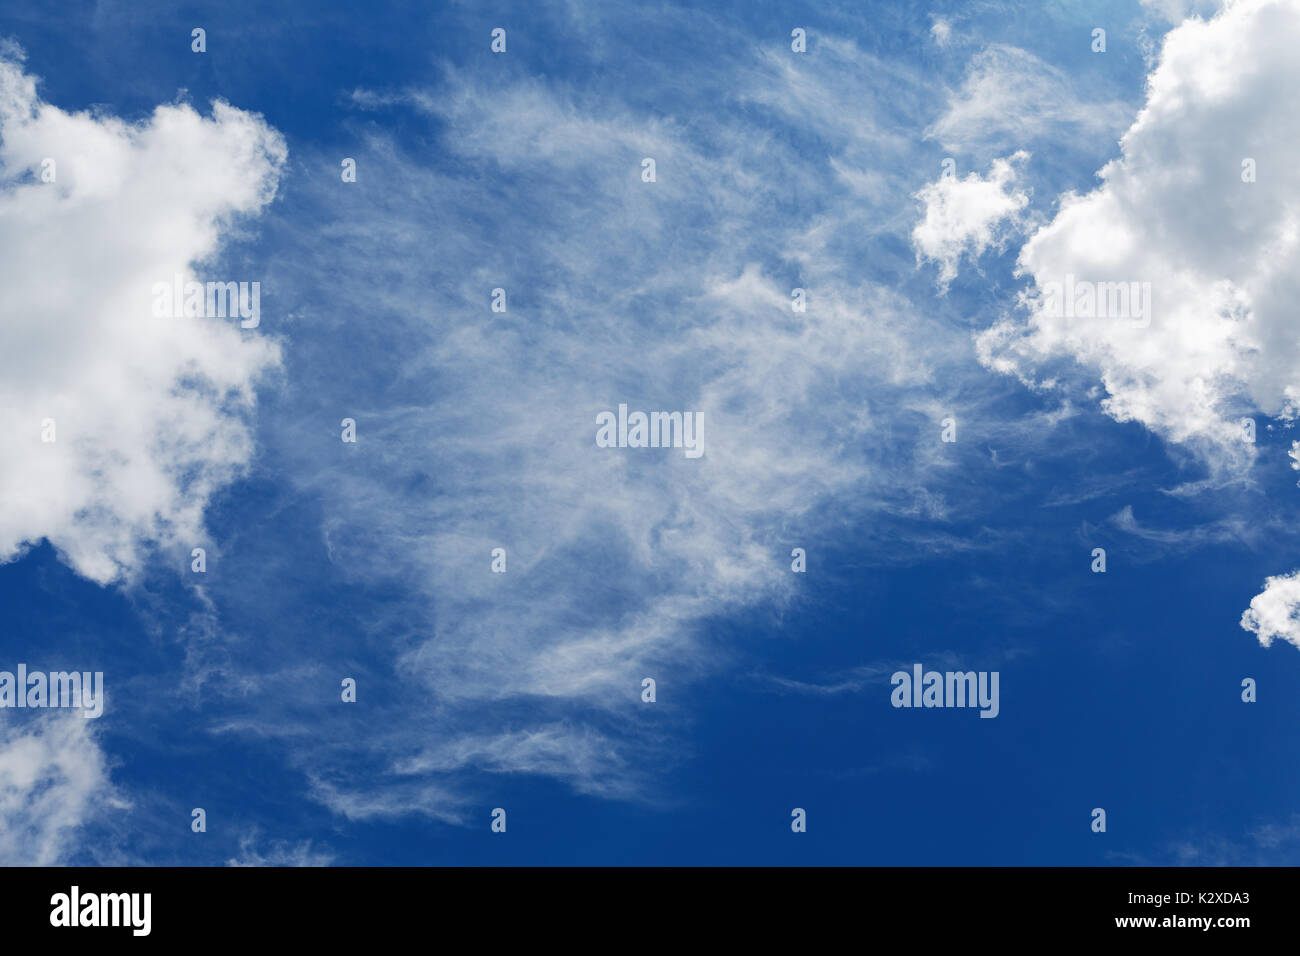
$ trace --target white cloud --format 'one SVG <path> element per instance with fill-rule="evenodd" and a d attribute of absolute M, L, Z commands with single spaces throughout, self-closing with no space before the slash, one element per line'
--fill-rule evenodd
<path fill-rule="evenodd" d="M 1184 552 L 1189 548 L 1228 542 L 1250 543 L 1259 537 L 1264 528 L 1261 522 L 1244 520 L 1239 518 L 1228 518 L 1202 525 L 1196 525 L 1170 530 L 1148 527 L 1137 520 L 1131 505 L 1127 505 L 1108 519 L 1111 524 L 1129 534 L 1155 544 L 1175 547 Z"/>
<path fill-rule="evenodd" d="M 994 43 L 971 59 L 962 87 L 951 94 L 946 112 L 926 131 L 927 138 L 936 139 L 949 151 L 970 151 L 990 142 L 1026 144 L 1039 140 L 1050 141 L 1058 148 L 1063 137 L 1109 137 L 1122 128 L 1128 111 L 1122 104 L 1110 102 L 1097 103 L 1076 93 L 1074 80 L 1062 70 L 1017 47 Z"/>
<path fill-rule="evenodd" d="M 0 433 L 7 448 L 0 467 L 0 562 L 46 537 L 76 571 L 100 583 L 132 576 L 150 545 L 189 545 L 201 539 L 203 510 L 212 491 L 236 475 L 252 454 L 248 423 L 257 377 L 278 362 L 278 348 L 260 333 L 242 331 L 229 319 L 163 319 L 152 316 L 153 286 L 181 274 L 188 279 L 254 281 L 260 276 L 196 274 L 194 266 L 211 265 L 236 216 L 256 213 L 272 199 L 285 154 L 284 141 L 258 117 L 217 101 L 206 119 L 186 105 L 161 106 L 142 122 L 130 123 L 98 113 L 69 113 L 42 101 L 12 49 L 0 64 L 0 243 L 6 251 L 0 270 Z M 42 421 L 54 419 L 56 441 L 42 443 Z M 54 182 L 42 182 L 43 160 L 54 160 Z"/>
<path fill-rule="evenodd" d="M 1290 573 L 1266 578 L 1263 591 L 1252 599 L 1249 607 L 1242 615 L 1240 624 L 1242 628 L 1256 635 L 1261 645 L 1269 647 L 1275 639 L 1280 638 L 1293 644 L 1300 649 L 1300 571 L 1294 571 Z"/>
<path fill-rule="evenodd" d="M 1296 335 L 1295 303 L 1300 297 L 1300 169 L 1293 160 L 1300 143 L 1300 114 L 1278 100 L 1277 91 L 1300 83 L 1300 4 L 1293 0 L 1249 0 L 1231 4 L 1210 21 L 1189 20 L 1169 33 L 1148 84 L 1148 100 L 1121 142 L 1122 156 L 1101 170 L 1102 185 L 1087 195 L 1066 195 L 1054 220 L 1037 231 L 1023 247 L 1018 264 L 1034 283 L 1026 299 L 1028 322 L 1002 321 L 979 338 L 980 354 L 988 366 L 1031 380 L 1051 374 L 1057 361 L 1072 361 L 1098 377 L 1106 395 L 1101 407 L 1119 421 L 1135 421 L 1196 451 L 1218 475 L 1242 475 L 1255 459 L 1255 445 L 1242 440 L 1241 419 L 1257 413 L 1293 420 L 1300 397 L 1300 335 Z M 1150 283 L 1150 324 L 1102 318 L 1072 318 L 1047 308 L 1043 290 L 1066 281 Z M 1297 632 L 1290 616 L 1299 587 L 1291 575 L 1271 579 L 1241 621 L 1266 644 L 1278 635 L 1292 641 Z M 1246 160 L 1253 162 L 1255 181 L 1245 181 Z"/>
<path fill-rule="evenodd" d="M 251 834 L 240 839 L 240 856 L 228 859 L 226 865 L 232 867 L 321 867 L 330 866 L 336 858 L 330 850 L 312 849 L 312 841 L 308 840 L 293 844 L 280 840 L 272 841 L 265 851 L 259 850 L 257 835 Z"/>
<path fill-rule="evenodd" d="M 1291 52 L 1300 38 L 1300 3 L 1252 2 L 1235 4 L 1211 22 L 1191 21 L 1169 33 L 1158 68 L 1150 75 L 1148 102 L 1122 141 L 1123 156 L 1102 169 L 1103 186 L 1084 196 L 1066 195 L 1056 218 L 1033 235 L 1021 251 L 1020 266 L 1040 291 L 1067 276 L 1091 282 L 1138 281 L 1152 284 L 1150 327 L 1131 322 L 1050 315 L 1041 296 L 1030 295 L 1028 324 L 1002 323 L 982 337 L 983 355 L 992 366 L 1029 375 L 1064 357 L 1096 373 L 1108 394 L 1102 406 L 1119 421 L 1135 420 L 1171 439 L 1196 446 L 1217 465 L 1248 465 L 1254 447 L 1241 440 L 1240 418 L 1253 411 L 1290 416 L 1300 389 L 1300 337 L 1295 335 L 1294 303 L 1300 291 L 1300 214 L 1295 203 L 1300 172 L 1292 158 L 1300 140 L 1300 115 L 1279 106 L 1275 91 L 1300 81 L 1300 65 Z M 1249 156 L 1258 164 L 1258 182 L 1242 182 L 1242 161 Z"/>
<path fill-rule="evenodd" d="M 707 640 L 707 622 L 760 601 L 780 607 L 798 593 L 789 551 L 801 545 L 819 562 L 830 530 L 871 512 L 873 533 L 890 538 L 889 521 L 945 514 L 945 494 L 927 487 L 950 464 L 938 434 L 951 389 L 982 372 L 970 359 L 968 332 L 916 311 L 894 291 L 863 276 L 864 240 L 849 179 L 824 175 L 838 158 L 859 169 L 874 145 L 871 125 L 852 113 L 817 113 L 817 129 L 835 152 L 806 154 L 741 114 L 712 115 L 696 130 L 540 80 L 488 87 L 452 74 L 436 96 L 402 95 L 403 103 L 436 112 L 460 176 L 372 139 L 365 167 L 389 186 L 359 199 L 322 194 L 323 222 L 346 216 L 345 233 L 309 221 L 275 265 L 312 313 L 312 341 L 331 341 L 337 324 L 366 313 L 376 347 L 347 354 L 347 377 L 385 381 L 384 394 L 356 399 L 360 441 L 346 457 L 277 418 L 267 439 L 323 510 L 325 545 L 338 568 L 359 580 L 399 582 L 428 625 L 394 641 L 395 669 L 427 721 L 374 726 L 325 741 L 286 737 L 304 766 L 321 767 L 384 754 L 379 774 L 321 775 L 314 797 L 351 819 L 417 812 L 454 820 L 474 791 L 475 774 L 530 773 L 551 775 L 584 792 L 620 797 L 654 788 L 653 772 L 683 750 L 661 721 L 682 720 L 682 688 L 724 662 L 732 650 Z M 705 457 L 595 446 L 596 413 L 622 402 L 648 410 L 702 410 L 706 422 Z M 338 421 L 340 399 L 312 378 L 293 381 L 284 421 Z M 885 562 L 933 544 L 934 535 L 913 535 L 878 550 Z M 325 262 L 335 275 L 328 310 L 310 304 Z M 816 104 L 820 74 L 788 74 L 772 68 Z M 846 104 L 855 99 L 845 75 L 868 88 L 877 78 L 862 68 L 836 74 Z M 661 681 L 654 719 L 638 698 L 645 675 Z M 498 545 L 508 550 L 508 573 L 490 574 L 488 556 Z M 488 293 L 506 287 L 509 312 L 488 312 Z M 640 158 L 658 160 L 658 183 L 640 182 Z M 790 307 L 795 284 L 810 291 L 807 313 Z M 753 85 L 774 101 L 782 99 L 766 74 Z M 429 289 L 440 289 L 441 308 L 428 310 Z M 338 381 L 326 365 L 303 370 Z"/>
<path fill-rule="evenodd" d="M 339 785 L 315 775 L 310 778 L 310 794 L 313 799 L 349 820 L 390 819 L 412 814 L 418 814 L 449 823 L 464 823 L 461 807 L 467 802 L 463 794 L 450 791 L 436 785 L 418 782 L 385 780 L 366 783 L 350 781 L 344 785 Z"/>
<path fill-rule="evenodd" d="M 21 723 L 8 718 L 0 727 L 0 865 L 54 865 L 66 862 L 68 856 L 79 849 L 75 841 L 77 830 L 105 807 L 120 805 L 111 788 L 105 757 L 94 737 L 94 723 L 70 712 L 50 712 Z"/>
<path fill-rule="evenodd" d="M 607 740 L 593 729 L 556 723 L 491 735 L 462 735 L 423 749 L 418 755 L 397 763 L 394 768 L 399 774 L 417 774 L 430 772 L 449 773 L 468 767 L 476 767 L 492 772 L 543 774 L 571 781 L 577 790 L 608 795 L 629 795 L 636 790 L 636 776 L 618 754 L 611 751 Z"/>
<path fill-rule="evenodd" d="M 894 289 L 914 272 L 913 210 L 890 199 L 916 189 L 917 144 L 900 132 L 933 94 L 921 76 L 826 38 L 816 58 L 782 56 L 731 43 L 692 77 L 692 86 L 728 91 L 660 116 L 618 96 L 539 79 L 511 82 L 448 71 L 436 89 L 354 94 L 367 119 L 357 158 L 374 190 L 310 182 L 267 267 L 311 321 L 289 320 L 288 336 L 313 359 L 296 363 L 277 416 L 259 423 L 278 468 L 321 513 L 323 549 L 350 586 L 383 588 L 385 614 L 358 623 L 363 635 L 310 635 L 317 654 L 351 656 L 360 636 L 383 663 L 359 681 L 368 702 L 327 734 L 303 733 L 305 711 L 282 695 L 244 696 L 225 730 L 280 738 L 319 802 L 351 820 L 416 814 L 462 823 L 503 773 L 546 774 L 588 794 L 652 799 L 663 768 L 687 753 L 693 684 L 746 652 L 743 642 L 719 640 L 711 622 L 748 608 L 779 615 L 828 564 L 828 552 L 851 526 L 866 560 L 892 564 L 937 551 L 989 548 L 1002 532 L 955 533 L 934 524 L 979 513 L 985 490 L 957 473 L 959 448 L 940 442 L 941 420 L 959 405 L 985 436 L 1025 450 L 1047 429 L 1000 421 L 982 402 L 1008 388 L 972 360 L 968 328 L 927 297 L 920 310 Z M 626 400 L 633 408 L 704 411 L 706 456 L 595 447 L 595 414 Z M 372 109 L 433 113 L 442 164 L 373 130 Z M 301 423 L 337 423 L 344 414 L 359 421 L 355 447 Z M 268 580 L 267 552 L 295 560 L 248 528 Z M 238 655 L 223 655 L 223 683 L 242 688 Z M 790 572 L 792 547 L 809 548 L 809 578 Z M 983 217 L 961 217 L 962 237 L 974 249 Z M 508 550 L 508 573 L 491 574 L 488 555 L 498 546 Z M 654 708 L 639 701 L 644 676 L 660 681 Z M 508 313 L 488 311 L 492 288 L 507 289 Z M 658 182 L 641 182 L 640 159 L 656 157 Z M 792 287 L 808 290 L 807 312 L 791 309 Z M 218 605 L 257 599 L 222 589 Z"/>
<path fill-rule="evenodd" d="M 1141 5 L 1160 15 L 1170 23 L 1177 24 L 1192 16 L 1210 16 L 1223 6 L 1222 0 L 1141 0 Z"/>
<path fill-rule="evenodd" d="M 924 219 L 913 228 L 912 237 L 919 263 L 922 259 L 936 260 L 940 265 L 940 283 L 945 285 L 957 276 L 957 262 L 964 253 L 974 259 L 1004 240 L 1019 224 L 1020 214 L 1030 201 L 1026 193 L 1013 187 L 1017 174 L 1017 166 L 1028 159 L 1027 152 L 1019 151 L 1010 157 L 994 160 L 987 180 L 974 172 L 961 179 L 954 175 L 927 185 L 915 195 L 925 204 Z"/>

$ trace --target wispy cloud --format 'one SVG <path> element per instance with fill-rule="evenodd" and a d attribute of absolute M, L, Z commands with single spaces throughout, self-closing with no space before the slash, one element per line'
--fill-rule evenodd
<path fill-rule="evenodd" d="M 1077 89 L 1077 81 L 1063 70 L 1018 47 L 993 43 L 971 59 L 961 87 L 951 93 L 946 111 L 926 131 L 927 138 L 935 139 L 949 151 L 967 152 L 1006 143 L 1029 144 L 1099 136 L 1116 138 L 1132 119 L 1132 109 L 1119 102 L 1099 102 Z"/>

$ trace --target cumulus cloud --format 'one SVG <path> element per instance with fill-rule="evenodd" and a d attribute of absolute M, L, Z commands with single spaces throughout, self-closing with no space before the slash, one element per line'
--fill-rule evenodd
<path fill-rule="evenodd" d="M 1300 123 L 1296 111 L 1279 107 L 1275 92 L 1300 82 L 1300 65 L 1292 53 L 1300 40 L 1300 4 L 1293 0 L 1246 0 L 1228 5 L 1211 20 L 1189 19 L 1167 35 L 1158 64 L 1149 77 L 1147 102 L 1121 141 L 1122 155 L 1100 171 L 1101 186 L 1086 195 L 1066 195 L 1055 218 L 1036 232 L 1020 251 L 1019 268 L 1032 282 L 1023 300 L 1028 320 L 1006 319 L 980 336 L 978 347 L 985 364 L 1041 385 L 1052 385 L 1063 361 L 1097 376 L 1105 394 L 1101 407 L 1118 421 L 1134 421 L 1197 452 L 1216 474 L 1241 475 L 1254 462 L 1256 445 L 1244 440 L 1243 418 L 1259 413 L 1288 421 L 1296 418 L 1300 387 L 1300 337 L 1295 334 L 1294 305 L 1300 293 L 1300 170 L 1293 161 Z M 1295 577 L 1272 577 L 1241 620 L 1266 645 L 1277 636 L 1294 641 Z M 1062 290 L 1096 291 L 1121 285 L 1144 292 L 1146 316 L 1062 309 Z"/>
<path fill-rule="evenodd" d="M 1056 218 L 1036 232 L 1023 247 L 1018 265 L 1034 284 L 1026 298 L 1028 322 L 1003 322 L 981 337 L 982 355 L 992 367 L 1031 375 L 1062 356 L 1096 373 L 1107 394 L 1102 407 L 1120 421 L 1134 420 L 1173 440 L 1194 445 L 1219 465 L 1247 465 L 1253 446 L 1242 441 L 1241 416 L 1257 408 L 1268 415 L 1293 417 L 1300 379 L 1300 340 L 1294 333 L 1294 304 L 1300 285 L 1296 199 L 1300 173 L 1292 158 L 1300 133 L 1300 116 L 1276 106 L 1275 90 L 1295 84 L 1300 68 L 1291 51 L 1300 38 L 1300 5 L 1293 1 L 1235 3 L 1210 22 L 1190 21 L 1169 33 L 1158 67 L 1149 78 L 1147 103 L 1122 141 L 1122 156 L 1101 170 L 1102 186 L 1087 195 L 1066 195 Z M 1150 322 L 1072 317 L 1048 306 L 1048 286 L 1072 281 L 1081 288 L 1093 283 L 1150 283 Z M 1244 181 L 1244 160 L 1254 162 L 1258 181 Z"/>
<path fill-rule="evenodd" d="M 8 451 L 0 464 L 0 561 L 11 560 L 32 543 L 48 539 L 75 570 L 99 583 L 132 576 L 150 546 L 187 545 L 201 539 L 203 510 L 213 491 L 239 473 L 253 451 L 248 420 L 258 377 L 278 362 L 278 349 L 269 339 L 228 319 L 160 318 L 153 315 L 154 284 L 193 280 L 254 281 L 258 275 L 212 276 L 195 271 L 213 264 L 237 218 L 257 213 L 273 198 L 286 151 L 283 139 L 260 118 L 217 101 L 206 118 L 185 104 L 162 106 L 135 124 L 96 112 L 69 113 L 43 101 L 11 48 L 0 60 L 0 239 L 6 251 L 0 266 L 0 426 Z"/>
<path fill-rule="evenodd" d="M 76 853 L 75 836 L 78 829 L 106 806 L 120 805 L 110 783 L 106 759 L 95 738 L 94 723 L 70 712 L 49 712 L 20 723 L 8 718 L 0 726 L 0 865 L 54 865 L 67 862 L 69 855 Z"/>
<path fill-rule="evenodd" d="M 1014 188 L 1018 166 L 1028 159 L 1027 152 L 1019 151 L 1010 157 L 994 160 L 988 177 L 984 178 L 973 172 L 961 179 L 952 174 L 926 186 L 915 195 L 925 206 L 924 218 L 914 228 L 912 238 L 919 262 L 924 259 L 937 261 L 940 266 L 940 283 L 946 286 L 957 274 L 957 264 L 963 253 L 975 259 L 988 249 L 1004 241 L 1019 223 L 1020 215 L 1030 199 L 1024 190 Z"/>
<path fill-rule="evenodd" d="M 1300 571 L 1294 571 L 1290 573 L 1266 578 L 1263 591 L 1252 599 L 1249 607 L 1242 615 L 1240 626 L 1257 637 L 1261 645 L 1268 647 L 1278 638 L 1291 643 L 1300 649 Z"/>

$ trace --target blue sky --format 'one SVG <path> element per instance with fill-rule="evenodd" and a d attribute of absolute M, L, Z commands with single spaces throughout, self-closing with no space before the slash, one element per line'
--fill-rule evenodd
<path fill-rule="evenodd" d="M 1296 185 L 1285 161 L 1300 129 L 1265 92 L 1288 83 L 1285 38 L 1300 30 L 1296 4 L 1238 3 L 1226 12 L 1169 4 L 601 4 L 409 6 L 75 4 L 61 12 L 17 1 L 1 14 L 0 134 L 7 248 L 25 249 L 6 271 L 4 421 L 15 454 L 1 471 L 0 598 L 10 613 L 1 667 L 105 672 L 105 715 L 0 712 L 0 858 L 6 862 L 136 864 L 1284 864 L 1300 854 L 1296 606 L 1295 336 L 1290 334 Z M 1158 294 L 1149 327 L 1054 320 L 1031 293 L 1065 274 L 1150 281 Z M 142 330 L 139 303 L 175 270 L 201 280 L 260 281 L 261 324 L 178 317 Z M 595 447 L 595 415 L 618 407 L 704 412 L 706 453 Z M 1000 713 L 892 707 L 890 675 L 912 667 L 1000 673 Z M 1243 193 L 1238 158 L 1259 157 L 1260 178 Z M 47 413 L 60 423 L 52 449 L 33 440 Z M 1236 440 L 1241 416 L 1258 422 L 1254 445 Z M 58 158 L 58 182 L 38 181 L 45 156 Z M 807 550 L 807 573 L 791 572 L 791 549 Z"/>

